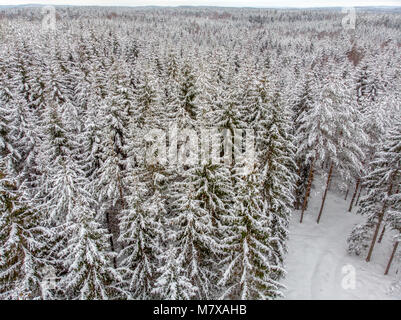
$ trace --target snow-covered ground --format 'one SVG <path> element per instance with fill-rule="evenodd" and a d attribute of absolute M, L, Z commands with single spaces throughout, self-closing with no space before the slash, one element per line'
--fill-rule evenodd
<path fill-rule="evenodd" d="M 294 211 L 290 228 L 289 252 L 286 259 L 287 273 L 284 283 L 287 288 L 284 292 L 287 299 L 400 299 L 400 293 L 391 293 L 389 289 L 396 278 L 400 276 L 401 270 L 397 271 L 397 266 L 393 265 L 388 276 L 383 276 L 392 248 L 390 239 L 391 235 L 387 234 L 381 244 L 376 244 L 370 263 L 365 262 L 365 256 L 359 257 L 348 255 L 346 251 L 346 240 L 354 224 L 361 222 L 364 218 L 355 214 L 356 208 L 349 214 L 348 209 L 351 194 L 345 202 L 343 194 L 330 190 L 327 196 L 326 204 L 319 224 L 315 223 L 320 206 L 323 191 L 319 188 L 311 190 L 311 198 L 309 207 L 305 214 L 303 223 L 299 224 L 300 211 Z M 352 276 L 355 275 L 355 288 L 352 286 Z"/>

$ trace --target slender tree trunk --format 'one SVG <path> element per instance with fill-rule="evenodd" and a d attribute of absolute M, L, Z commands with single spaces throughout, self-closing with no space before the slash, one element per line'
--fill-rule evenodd
<path fill-rule="evenodd" d="M 387 202 L 388 201 L 384 200 L 383 206 L 379 216 L 375 231 L 369 250 L 366 260 L 366 262 L 369 262 L 371 258 L 376 241 L 379 231 L 381 224 L 383 220 L 385 211 L 386 211 L 387 206 Z M 391 195 L 392 187 L 392 179 L 391 179 L 389 187 L 387 194 L 389 196 Z"/>
<path fill-rule="evenodd" d="M 378 240 L 378 243 L 382 243 L 381 242 L 385 233 L 386 227 L 387 226 L 383 226 L 383 227 L 382 231 Z"/>
<path fill-rule="evenodd" d="M 378 243 L 381 243 L 383 236 L 385 232 L 386 226 L 384 226 L 381 234 L 379 238 Z M 400 186 L 399 188 L 398 186 L 394 194 L 398 194 L 400 190 Z"/>
<path fill-rule="evenodd" d="M 354 193 L 351 201 L 350 204 L 348 211 L 349 212 L 353 211 L 352 210 L 353 204 L 359 188 L 360 183 L 360 179 L 358 178 L 356 182 L 356 185 Z"/>
<path fill-rule="evenodd" d="M 108 210 L 106 213 L 106 222 L 108 230 L 110 236 L 109 239 L 111 252 L 115 253 L 115 248 L 113 238 L 113 233 L 110 220 L 110 214 Z M 113 257 L 113 262 L 114 268 L 117 268 L 117 264 L 116 257 Z"/>
<path fill-rule="evenodd" d="M 364 186 L 361 186 L 360 191 L 357 198 L 355 205 L 356 207 L 359 203 L 359 201 L 364 188 L 362 187 Z"/>
<path fill-rule="evenodd" d="M 386 269 L 384 275 L 387 275 L 390 269 L 391 265 L 392 262 L 398 247 L 399 243 L 399 241 L 398 241 L 396 242 L 395 242 L 392 253 L 391 255 Z"/>
<path fill-rule="evenodd" d="M 299 189 L 301 185 L 300 184 L 301 176 L 300 178 L 301 172 L 301 165 L 298 161 L 297 166 L 298 164 L 298 174 L 297 178 L 298 176 L 297 192 L 295 202 L 295 209 L 298 210 L 299 210 L 300 202 L 298 191 L 298 187 Z"/>
<path fill-rule="evenodd" d="M 383 227 L 382 231 L 378 240 L 378 243 L 381 243 L 386 230 L 386 226 L 383 226 Z M 395 193 L 396 194 L 400 193 L 399 192 L 399 187 L 398 187 Z"/>
<path fill-rule="evenodd" d="M 304 211 L 305 211 L 309 195 L 310 195 L 310 191 L 313 179 L 314 164 L 316 157 L 312 160 L 312 162 L 309 173 L 307 189 L 306 190 L 305 197 L 303 203 L 301 216 L 300 221 L 301 224 L 303 221 Z"/>
<path fill-rule="evenodd" d="M 326 198 L 330 183 L 332 175 L 333 167 L 333 162 L 331 162 L 329 173 L 327 179 L 326 188 L 322 199 L 322 203 L 321 206 L 317 220 L 317 223 L 319 223 L 321 218 L 322 213 L 324 206 Z"/>
<path fill-rule="evenodd" d="M 343 200 L 347 200 L 347 198 L 349 193 L 350 187 L 348 184 L 347 190 L 345 195 L 345 199 Z"/>

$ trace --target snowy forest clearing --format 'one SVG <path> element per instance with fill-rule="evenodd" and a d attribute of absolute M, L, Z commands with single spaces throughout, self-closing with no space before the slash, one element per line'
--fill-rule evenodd
<path fill-rule="evenodd" d="M 365 256 L 352 256 L 347 253 L 347 245 L 346 240 L 354 225 L 362 223 L 366 218 L 355 214 L 356 208 L 349 214 L 348 209 L 350 199 L 344 202 L 344 195 L 338 191 L 331 190 L 328 194 L 325 207 L 320 224 L 316 224 L 316 220 L 324 190 L 320 188 L 314 188 L 311 193 L 311 201 L 308 209 L 305 213 L 303 224 L 299 224 L 300 210 L 294 210 L 291 221 L 290 230 L 289 251 L 286 259 L 287 275 L 283 283 L 288 288 L 284 292 L 285 298 L 290 300 L 297 299 L 311 300 L 322 299 L 361 300 L 372 299 L 379 300 L 398 299 L 396 295 L 391 293 L 389 289 L 395 277 L 400 277 L 400 272 L 396 274 L 397 266 L 392 266 L 389 275 L 385 276 L 384 272 L 392 250 L 391 235 L 385 235 L 381 244 L 377 244 L 373 253 L 372 259 L 368 264 L 365 260 Z M 341 284 L 351 275 L 349 266 L 355 267 L 355 289 L 350 288 L 344 289 Z"/>
<path fill-rule="evenodd" d="M 394 275 L 401 262 L 401 190 L 401 12 L 385 13 L 357 10 L 358 21 L 351 29 L 344 27 L 344 13 L 338 10 L 273 10 L 214 8 L 111 8 L 59 7 L 48 13 L 53 23 L 48 25 L 40 7 L 0 9 L 0 300 L 95 300 L 99 299 L 160 300 L 261 300 L 290 298 L 337 299 L 386 298 L 391 283 L 401 289 L 401 278 Z M 383 276 L 388 261 L 393 261 L 389 276 Z M 383 229 L 387 240 L 380 245 Z"/>

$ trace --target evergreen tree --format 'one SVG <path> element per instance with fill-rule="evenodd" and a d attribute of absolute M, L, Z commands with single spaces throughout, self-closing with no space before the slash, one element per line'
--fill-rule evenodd
<path fill-rule="evenodd" d="M 6 169 L 2 162 L 0 173 L 0 299 L 27 300 L 44 298 L 44 294 L 42 284 L 43 275 L 42 270 L 48 263 L 44 257 L 43 252 L 46 252 L 46 237 L 49 237 L 49 230 L 41 226 L 44 222 L 39 212 L 33 211 L 20 201 L 15 181 L 6 174 Z"/>
<path fill-rule="evenodd" d="M 357 119 L 357 112 L 350 100 L 349 90 L 343 81 L 339 79 L 339 75 L 337 75 L 336 80 L 328 78 L 325 82 L 320 98 L 314 103 L 313 108 L 304 114 L 300 128 L 300 132 L 305 133 L 297 137 L 298 153 L 304 154 L 307 163 L 311 163 L 311 172 L 320 165 L 328 164 L 330 169 L 327 178 L 326 187 L 317 221 L 319 223 L 333 171 L 334 168 L 344 177 L 349 179 L 351 170 L 356 171 L 362 171 L 362 165 L 361 161 L 363 153 L 359 144 L 366 141 L 362 131 L 356 121 L 348 121 L 348 119 Z M 309 178 L 306 197 L 308 196 L 312 180 Z"/>
<path fill-rule="evenodd" d="M 196 289 L 188 278 L 185 271 L 183 268 L 182 255 L 180 257 L 177 253 L 177 248 L 172 245 L 166 249 L 161 257 L 161 267 L 157 270 L 160 275 L 154 284 L 152 292 L 158 298 L 166 300 L 190 300 L 196 293 Z"/>
<path fill-rule="evenodd" d="M 64 249 L 60 251 L 60 256 L 66 269 L 66 273 L 62 278 L 59 284 L 61 289 L 65 292 L 65 296 L 71 299 L 90 300 L 97 300 L 120 299 L 125 297 L 125 293 L 120 286 L 122 281 L 121 277 L 113 267 L 113 259 L 114 253 L 110 252 L 109 241 L 107 231 L 97 222 L 93 211 L 88 203 L 79 195 L 76 200 L 76 205 L 64 228 L 68 238 L 67 245 Z"/>
<path fill-rule="evenodd" d="M 157 276 L 156 271 L 159 265 L 157 259 L 160 255 L 162 250 L 160 240 L 163 235 L 164 230 L 161 222 L 166 214 L 165 204 L 157 184 L 150 185 L 149 181 L 154 180 L 148 177 L 151 173 L 138 169 L 129 171 L 127 184 L 129 187 L 129 194 L 126 199 L 127 209 L 123 210 L 121 214 L 119 227 L 120 231 L 119 241 L 123 244 L 123 249 L 120 251 L 119 256 L 121 261 L 119 265 L 124 274 L 124 277 L 127 281 L 129 290 L 134 298 L 139 299 L 148 299 L 152 297 L 153 286 Z"/>
<path fill-rule="evenodd" d="M 313 105 L 313 74 L 308 73 L 303 83 L 300 94 L 295 101 L 293 108 L 294 130 L 294 137 L 302 137 L 305 133 L 301 131 L 300 127 L 301 127 L 303 119 L 303 115 L 307 112 L 309 112 Z M 298 166 L 298 176 L 295 197 L 296 197 L 295 206 L 296 209 L 299 209 L 302 202 L 304 198 L 307 186 L 308 178 L 310 167 L 310 163 L 305 161 L 305 155 L 297 152 L 296 157 L 296 162 Z"/>
<path fill-rule="evenodd" d="M 177 260 L 182 263 L 181 267 L 186 271 L 186 276 L 196 290 L 198 298 L 205 298 L 209 297 L 212 286 L 212 268 L 209 260 L 214 253 L 217 257 L 222 250 L 218 239 L 216 236 L 211 213 L 207 211 L 204 202 L 199 200 L 200 196 L 198 189 L 202 184 L 202 178 L 201 173 L 195 168 L 189 168 L 178 178 L 171 184 L 169 195 L 170 196 L 169 215 L 166 219 L 166 225 L 171 225 L 171 231 L 174 237 L 178 256 Z"/>
<path fill-rule="evenodd" d="M 228 240 L 230 253 L 226 261 L 227 264 L 224 270 L 219 284 L 225 287 L 221 298 L 244 299 L 270 299 L 281 296 L 282 285 L 275 280 L 274 272 L 279 274 L 284 272 L 281 266 L 277 262 L 281 259 L 275 259 L 277 255 L 273 246 L 273 231 L 269 223 L 269 219 L 268 206 L 261 193 L 259 186 L 261 182 L 259 174 L 253 172 L 247 176 L 235 176 L 235 192 L 237 195 L 234 205 L 234 215 L 231 222 L 231 228 L 232 232 Z"/>
<path fill-rule="evenodd" d="M 259 131 L 258 148 L 263 192 L 263 196 L 266 200 L 270 227 L 272 232 L 270 241 L 276 252 L 273 263 L 283 267 L 283 261 L 287 248 L 288 230 L 293 202 L 293 192 L 296 179 L 294 158 L 295 148 L 292 142 L 293 138 L 290 133 L 289 116 L 282 107 L 279 95 L 276 93 L 271 98 L 271 103 L 267 109 L 269 116 L 260 120 Z M 278 273 L 273 279 L 279 279 L 283 274 Z"/>
<path fill-rule="evenodd" d="M 123 180 L 126 174 L 127 145 L 128 131 L 130 124 L 130 117 L 133 111 L 133 96 L 130 86 L 130 82 L 128 70 L 124 68 L 124 64 L 120 60 L 121 66 L 118 61 L 112 65 L 110 72 L 108 95 L 104 99 L 100 107 L 101 125 L 101 132 L 99 136 L 95 135 L 95 139 L 100 139 L 96 144 L 101 146 L 98 172 L 94 173 L 97 177 L 95 191 L 98 195 L 99 213 L 109 232 L 112 236 L 111 240 L 112 251 L 116 251 L 118 244 L 117 240 L 118 236 L 118 212 L 124 208 L 125 188 L 123 184 Z"/>
<path fill-rule="evenodd" d="M 387 211 L 393 204 L 397 206 L 398 196 L 396 191 L 400 180 L 401 146 L 400 142 L 401 137 L 400 124 L 399 119 L 396 124 L 386 137 L 386 141 L 382 150 L 376 153 L 375 158 L 371 164 L 372 170 L 364 179 L 364 184 L 367 189 L 367 195 L 361 199 L 358 214 L 365 215 L 369 218 L 364 224 L 356 226 L 348 239 L 349 245 L 349 252 L 358 254 L 364 253 L 368 246 L 367 241 L 367 234 L 373 234 L 368 254 L 367 261 L 369 261 L 382 223 Z"/>

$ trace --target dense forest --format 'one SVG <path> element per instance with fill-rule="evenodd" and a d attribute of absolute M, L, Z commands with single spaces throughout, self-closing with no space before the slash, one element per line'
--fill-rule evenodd
<path fill-rule="evenodd" d="M 391 233 L 394 246 L 392 265 L 401 263 L 401 254 L 397 248 L 401 235 L 401 13 L 356 9 L 356 28 L 344 28 L 343 21 L 346 14 L 338 10 L 278 10 L 211 8 L 125 8 L 55 7 L 54 28 L 44 25 L 45 12 L 39 7 L 17 8 L 0 9 L 0 299 L 273 299 L 282 297 L 290 218 L 295 215 L 301 223 L 307 213 L 308 199 L 317 176 L 324 180 L 325 191 L 317 221 L 321 224 L 325 218 L 325 197 L 333 189 L 339 190 L 367 221 L 354 227 L 347 241 L 348 253 L 370 261 L 375 244 L 384 233 Z M 203 158 L 188 165 L 174 162 L 176 154 L 184 154 L 188 138 L 183 132 L 189 128 L 201 136 L 204 128 L 213 129 L 221 143 L 215 146 L 221 161 Z M 238 130 L 254 133 L 254 162 L 247 172 L 241 170 L 247 163 L 232 156 L 246 153 L 243 143 L 236 141 Z M 163 138 L 171 156 L 168 161 L 149 161 L 155 129 L 167 133 Z"/>

